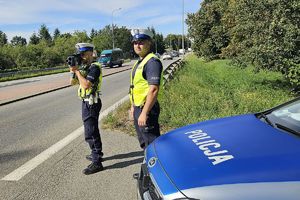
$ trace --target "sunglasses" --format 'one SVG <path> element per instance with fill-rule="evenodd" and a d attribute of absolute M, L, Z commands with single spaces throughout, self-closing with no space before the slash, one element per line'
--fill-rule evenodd
<path fill-rule="evenodd" d="M 132 43 L 135 45 L 144 45 L 145 43 L 145 41 L 141 40 L 137 40 L 139 41 L 133 41 Z"/>

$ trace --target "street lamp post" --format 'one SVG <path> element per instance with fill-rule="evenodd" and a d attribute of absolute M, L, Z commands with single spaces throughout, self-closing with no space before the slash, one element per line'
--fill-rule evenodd
<path fill-rule="evenodd" d="M 112 41 L 113 45 L 112 46 L 114 50 L 114 28 L 113 19 L 113 15 L 115 11 L 121 10 L 121 8 L 116 9 L 112 10 Z"/>
<path fill-rule="evenodd" d="M 157 52 L 157 39 L 155 37 L 155 44 L 156 54 Z"/>
<path fill-rule="evenodd" d="M 184 46 L 184 0 L 182 0 L 182 45 L 183 55 L 185 53 Z"/>

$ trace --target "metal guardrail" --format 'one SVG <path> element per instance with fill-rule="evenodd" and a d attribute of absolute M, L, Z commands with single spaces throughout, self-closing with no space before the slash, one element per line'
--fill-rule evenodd
<path fill-rule="evenodd" d="M 33 73 L 44 72 L 48 72 L 49 70 L 49 72 L 54 70 L 58 70 L 67 69 L 67 67 L 58 67 L 54 68 L 46 68 L 42 69 L 30 70 L 24 71 L 8 72 L 0 73 L 0 78 L 9 77 L 17 75 L 25 75 Z"/>
<path fill-rule="evenodd" d="M 163 86 L 165 86 L 167 82 L 174 78 L 174 73 L 175 75 L 176 71 L 182 67 L 184 61 L 180 58 L 169 65 L 163 72 Z M 0 73 L 0 78 L 13 76 L 19 74 L 17 75 L 22 75 L 39 72 L 53 71 L 54 70 L 66 69 L 66 67 L 58 67 L 54 68 L 49 68 L 33 70 L 24 71 L 12 72 Z"/>
<path fill-rule="evenodd" d="M 174 78 L 174 76 L 177 70 L 178 71 L 183 65 L 184 62 L 181 57 L 180 59 L 177 60 L 169 65 L 163 72 L 163 84 L 164 88 L 166 84 L 167 83 Z"/>

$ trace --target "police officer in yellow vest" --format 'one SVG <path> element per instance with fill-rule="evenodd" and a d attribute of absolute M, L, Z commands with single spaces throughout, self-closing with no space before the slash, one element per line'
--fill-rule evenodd
<path fill-rule="evenodd" d="M 160 129 L 158 121 L 159 116 L 160 112 L 160 107 L 157 99 L 161 81 L 163 67 L 160 61 L 151 51 L 152 40 L 153 34 L 150 30 L 146 29 L 132 29 L 131 33 L 133 37 L 132 43 L 133 43 L 135 53 L 139 56 L 139 58 L 132 68 L 131 77 L 130 93 L 131 107 L 130 113 L 132 118 L 134 119 L 134 123 L 140 145 L 140 147 L 144 149 L 160 135 Z"/>
<path fill-rule="evenodd" d="M 79 84 L 78 93 L 79 98 L 82 100 L 82 118 L 84 126 L 85 137 L 85 141 L 88 143 L 92 153 L 85 158 L 93 162 L 85 168 L 82 172 L 87 175 L 95 173 L 103 170 L 102 161 L 103 154 L 102 149 L 102 144 L 98 124 L 99 115 L 102 105 L 100 98 L 100 91 L 102 80 L 102 72 L 100 63 L 94 61 L 94 45 L 87 43 L 79 43 L 75 45 L 77 50 L 77 54 L 82 63 L 81 66 L 70 66 L 70 72 L 76 75 L 71 78 L 71 84 L 73 85 L 77 83 Z"/>

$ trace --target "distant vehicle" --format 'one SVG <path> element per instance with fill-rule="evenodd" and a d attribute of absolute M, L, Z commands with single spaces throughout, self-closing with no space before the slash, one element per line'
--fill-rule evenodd
<path fill-rule="evenodd" d="M 182 55 L 185 53 L 185 49 L 179 49 L 179 54 Z"/>
<path fill-rule="evenodd" d="M 201 122 L 176 129 L 160 136 L 145 149 L 144 159 L 138 179 L 138 193 L 143 200 L 172 199 L 231 200 L 298 200 L 300 196 L 300 123 L 300 96 L 298 98 L 266 111 L 253 114 L 247 114 Z"/>
<path fill-rule="evenodd" d="M 162 60 L 172 60 L 173 58 L 173 56 L 169 53 L 165 52 L 162 56 Z"/>
<path fill-rule="evenodd" d="M 171 55 L 174 57 L 178 57 L 179 55 L 180 54 L 176 51 L 171 51 Z"/>
<path fill-rule="evenodd" d="M 118 65 L 120 68 L 124 62 L 124 58 L 122 49 L 116 48 L 118 49 L 103 50 L 101 53 L 99 60 L 98 60 L 101 64 L 104 67 L 109 66 L 107 67 L 112 67 L 116 65 Z"/>

